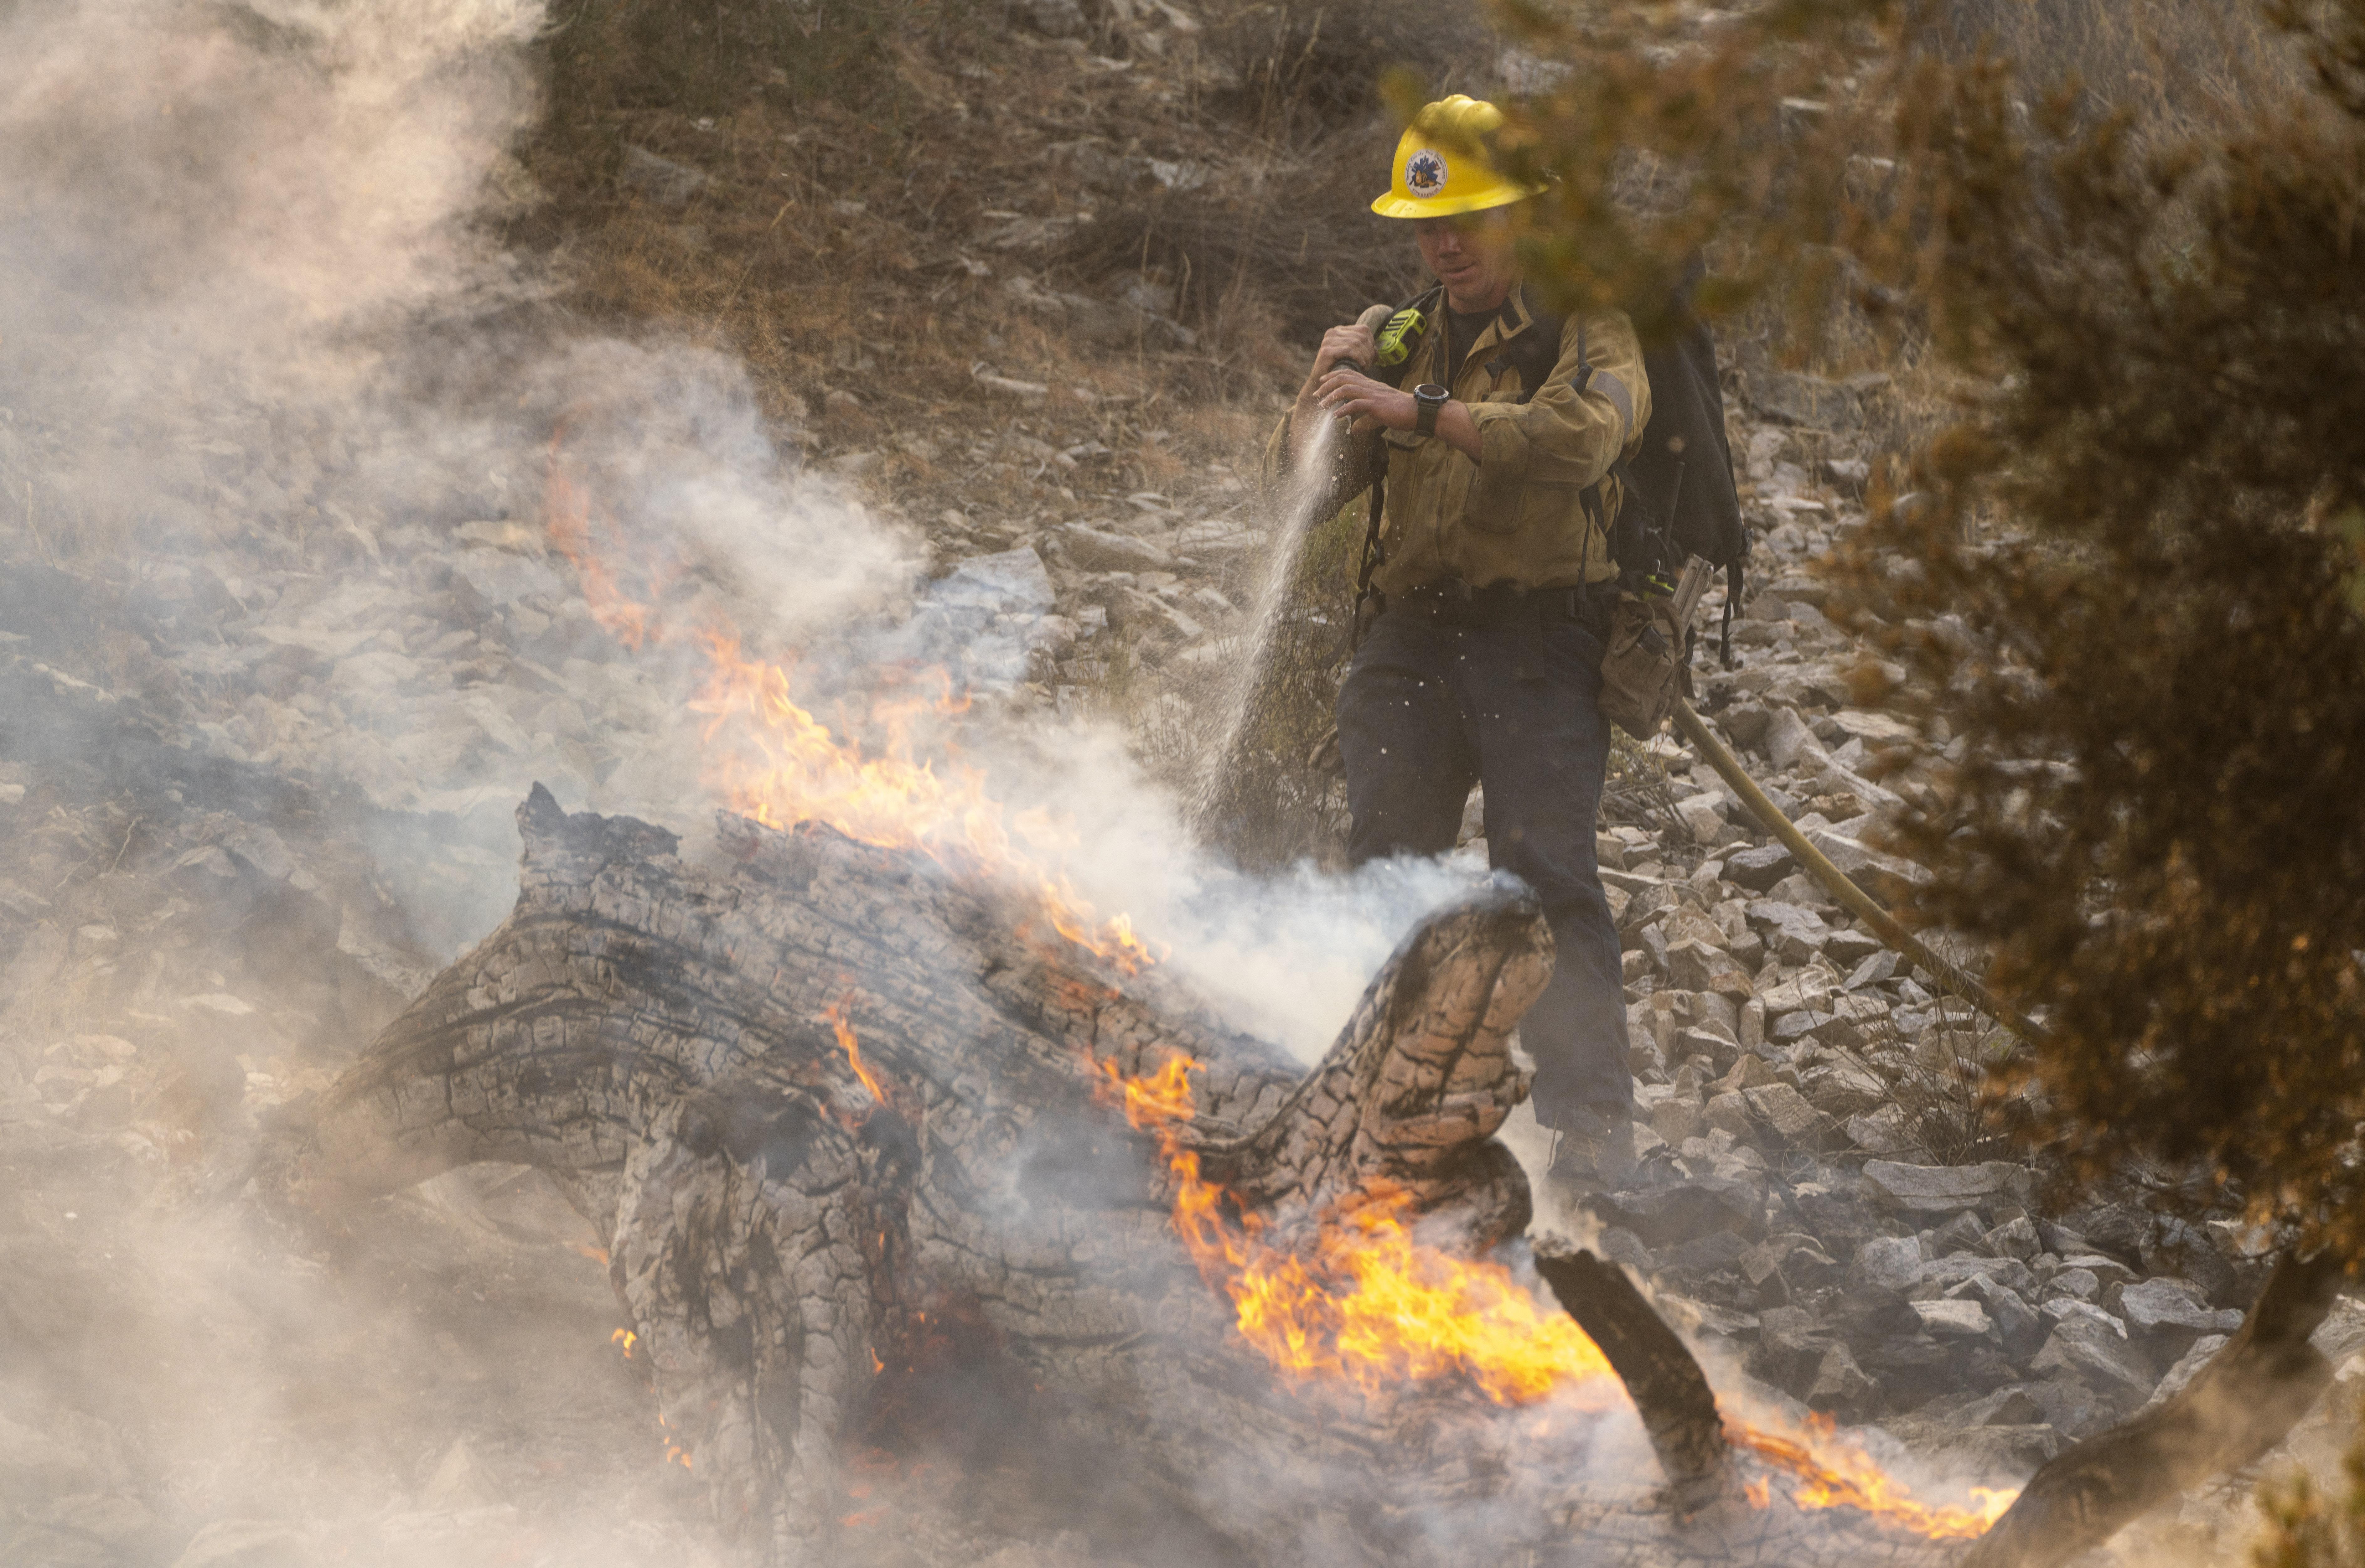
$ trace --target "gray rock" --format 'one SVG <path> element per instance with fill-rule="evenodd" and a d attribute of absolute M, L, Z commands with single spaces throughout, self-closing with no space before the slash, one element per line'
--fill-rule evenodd
<path fill-rule="evenodd" d="M 1764 742 L 1765 751 L 1777 768 L 1788 770 L 1806 757 L 1813 767 L 1821 766 L 1827 756 L 1821 742 L 1794 709 L 1785 707 L 1775 711 L 1766 727 Z"/>
<path fill-rule="evenodd" d="M 1943 1342 L 1917 1328 L 1913 1331 L 1891 1333 L 1872 1341 L 1850 1340 L 1860 1364 L 1882 1384 L 1885 1394 L 1893 1406 L 1910 1408 L 1960 1384 L 1966 1346 L 1959 1338 Z"/>
<path fill-rule="evenodd" d="M 2049 1322 L 2012 1288 L 1991 1275 L 1977 1275 L 1949 1288 L 1948 1295 L 1966 1299 L 1975 1296 L 1982 1302 L 1994 1322 L 2001 1340 L 2008 1353 L 2023 1358 L 2040 1348 L 2050 1327 Z"/>
<path fill-rule="evenodd" d="M 998 613 L 1048 613 L 1056 602 L 1056 588 L 1039 555 L 1032 548 L 1020 548 L 966 559 L 925 590 L 929 601 L 950 606 L 984 608 Z"/>
<path fill-rule="evenodd" d="M 1737 1269 L 1751 1249 L 1750 1243 L 1732 1232 L 1720 1231 L 1683 1243 L 1657 1254 L 1663 1267 L 1694 1274 L 1704 1274 Z"/>
<path fill-rule="evenodd" d="M 1727 950 L 1697 938 L 1669 944 L 1665 950 L 1664 968 L 1674 987 L 1685 991 L 1711 992 L 1743 1001 L 1754 993 L 1754 983 L 1746 969 Z"/>
<path fill-rule="evenodd" d="M 1867 955 L 1850 972 L 1843 984 L 1843 991 L 1853 992 L 1869 985 L 1880 984 L 1892 979 L 1901 962 L 1899 954 L 1881 948 Z"/>
<path fill-rule="evenodd" d="M 1949 1417 L 1969 1426 L 2001 1425 L 2024 1425 L 2043 1422 L 2046 1419 L 2044 1407 L 2023 1384 L 2012 1384 L 1982 1394 L 1947 1403 Z"/>
<path fill-rule="evenodd" d="M 1764 893 L 1796 869 L 1796 862 L 1789 850 L 1778 842 L 1761 847 L 1739 850 L 1727 857 L 1723 875 L 1727 880 L 1754 892 Z"/>
<path fill-rule="evenodd" d="M 1735 1177 L 1708 1176 L 1651 1189 L 1588 1195 L 1583 1205 L 1606 1223 L 1625 1226 L 1654 1251 L 1724 1230 L 1747 1235 L 1762 1227 L 1765 1202 L 1763 1185 Z"/>
<path fill-rule="evenodd" d="M 1721 841 L 1729 827 L 1721 808 L 1721 798 L 1712 792 L 1705 792 L 1678 801 L 1674 808 L 1676 816 L 1687 827 L 1695 842 L 1703 846 L 1713 845 Z"/>
<path fill-rule="evenodd" d="M 1810 1149 L 1825 1147 L 1833 1134 L 1831 1119 L 1810 1103 L 1796 1088 L 1779 1082 L 1743 1092 L 1752 1112 L 1777 1136 L 1784 1146 L 1795 1148 Z"/>
<path fill-rule="evenodd" d="M 1845 1343 L 1834 1343 L 1822 1351 L 1815 1365 L 1813 1377 L 1800 1396 L 1811 1410 L 1829 1415 L 1848 1417 L 1866 1409 L 1878 1395 L 1879 1384 L 1861 1369 Z"/>
<path fill-rule="evenodd" d="M 1901 1297 L 1920 1282 L 1924 1261 L 1919 1241 L 1913 1238 L 1879 1237 L 1866 1241 L 1858 1249 L 1848 1268 L 1845 1283 L 1850 1291 Z"/>
<path fill-rule="evenodd" d="M 1973 1214 L 1967 1212 L 1955 1215 L 1938 1227 L 1931 1238 L 1935 1252 L 1941 1258 L 1967 1251 L 1989 1256 L 1983 1244 L 1988 1227 Z"/>
<path fill-rule="evenodd" d="M 2007 1200 L 2025 1205 L 2031 1190 L 2031 1175 L 2026 1168 L 2012 1162 L 1992 1161 L 1963 1166 L 1923 1166 L 1874 1159 L 1866 1164 L 1863 1174 L 1868 1193 L 1876 1202 L 1906 1213 L 1945 1215 L 1986 1208 Z"/>
<path fill-rule="evenodd" d="M 1787 964 L 1802 964 L 1822 949 L 1833 935 L 1828 925 L 1815 911 L 1797 904 L 1773 900 L 1755 900 L 1746 904 L 1745 914 L 1752 927 L 1764 935 L 1768 949 Z"/>
<path fill-rule="evenodd" d="M 2123 1321 L 2100 1305 L 2068 1296 L 2052 1296 L 2042 1302 L 2039 1310 L 2049 1321 L 2057 1323 L 2075 1318 L 2092 1323 L 2118 1338 L 2126 1338 L 2126 1329 Z"/>
<path fill-rule="evenodd" d="M 1840 869 L 1877 900 L 1898 904 L 1932 880 L 1932 874 L 1919 864 L 1829 830 L 1809 834 L 1809 840 Z M 1855 790 L 1862 800 L 1866 786 L 1858 781 Z"/>
<path fill-rule="evenodd" d="M 2365 1349 L 2365 1304 L 2344 1294 L 2336 1300 L 2331 1310 L 2310 1338 L 2310 1344 L 2337 1369 Z"/>
<path fill-rule="evenodd" d="M 2115 1259 L 2101 1254 L 2084 1251 L 2063 1255 L 2061 1268 L 2081 1270 L 2090 1274 L 2103 1286 L 2131 1283 L 2137 1278 L 2134 1271 Z"/>
<path fill-rule="evenodd" d="M 2046 1292 L 2048 1297 L 2066 1298 L 2087 1302 L 2097 1302 L 2101 1294 L 2101 1282 L 2092 1271 L 2079 1268 L 2064 1268 L 2057 1272 L 2047 1283 Z"/>
<path fill-rule="evenodd" d="M 1917 1452 L 1945 1464 L 1948 1469 L 1975 1476 L 2019 1482 L 2060 1453 L 2065 1444 L 2062 1435 L 2049 1424 L 2041 1421 L 2021 1424 L 1961 1424 L 1934 1434 L 1930 1441 L 1917 1446 Z"/>
<path fill-rule="evenodd" d="M 1813 877 L 1802 871 L 1790 874 L 1776 884 L 1766 896 L 1772 901 L 1799 904 L 1821 913 L 1837 910 L 1839 906 L 1828 890 Z M 1833 989 L 1836 989 L 1838 976 L 1834 971 Z"/>
<path fill-rule="evenodd" d="M 2198 1289 L 2183 1288 L 2181 1282 L 2160 1279 L 2127 1285 L 2121 1292 L 2117 1310 L 2131 1330 L 2155 1341 L 2172 1340 L 2178 1349 L 2205 1334 L 2228 1335 L 2239 1329 L 2244 1316 L 2237 1310 L 2210 1308 L 2198 1299 Z"/>
<path fill-rule="evenodd" d="M 1958 1253 L 1924 1261 L 1920 1267 L 1912 1293 L 1918 1296 L 1928 1297 L 1949 1294 L 1963 1282 L 1976 1278 L 1990 1279 L 2009 1289 L 2025 1293 L 2035 1289 L 2034 1272 L 2018 1260 L 1971 1253 Z"/>
<path fill-rule="evenodd" d="M 2148 1409 L 2164 1402 L 2181 1391 L 2202 1368 L 2229 1342 L 2230 1335 L 2205 1335 L 2195 1340 L 2162 1378 L 2143 1408 Z"/>
<path fill-rule="evenodd" d="M 2140 1258 L 2146 1274 L 2171 1274 L 2193 1281 L 2206 1291 L 2209 1299 L 2217 1305 L 2239 1305 L 2236 1271 L 2209 1233 L 2176 1216 L 2160 1215 L 2146 1233 L 2140 1246 Z"/>
<path fill-rule="evenodd" d="M 1883 946 L 1878 939 L 1860 930 L 1850 928 L 1834 930 L 1824 944 L 1823 952 L 1836 964 L 1852 967 L 1870 961 L 1884 953 Z"/>
<path fill-rule="evenodd" d="M 626 144 L 618 180 L 624 189 L 664 207 L 681 207 L 709 183 L 705 173 L 689 164 L 671 160 L 637 146 Z"/>
<path fill-rule="evenodd" d="M 1070 560 L 1080 568 L 1090 571 L 1119 571 L 1135 572 L 1172 570 L 1175 562 L 1170 552 L 1149 541 L 1075 524 L 1061 531 L 1059 537 Z"/>
<path fill-rule="evenodd" d="M 454 554 L 450 563 L 455 588 L 462 582 L 488 606 L 508 606 L 531 596 L 556 602 L 567 598 L 570 592 L 558 574 L 541 561 L 507 550 L 479 546 Z"/>
<path fill-rule="evenodd" d="M 2025 1261 L 2032 1260 L 2042 1252 L 2043 1249 L 2035 1224 L 2024 1215 L 1991 1228 L 1981 1239 L 1984 1249 L 1994 1255 L 2014 1257 Z"/>
<path fill-rule="evenodd" d="M 1984 1338 L 1995 1333 L 1995 1325 L 1981 1302 L 1967 1298 L 1944 1297 L 1933 1300 L 1915 1301 L 1909 1304 L 1923 1330 L 1935 1337 Z"/>
<path fill-rule="evenodd" d="M 1919 1137 L 1905 1125 L 1904 1113 L 1896 1105 L 1880 1105 L 1877 1110 L 1846 1115 L 1845 1128 L 1850 1139 L 1859 1149 L 1875 1156 L 1888 1156 L 1920 1152 Z M 1841 1114 L 1828 1103 L 1823 1107 L 1836 1114 Z"/>
<path fill-rule="evenodd" d="M 1732 704 L 1716 714 L 1716 721 L 1735 748 L 1746 750 L 1758 748 L 1771 718 L 1771 712 L 1761 703 L 1748 701 Z"/>
<path fill-rule="evenodd" d="M 2113 1423 L 2121 1406 L 2100 1395 L 2077 1376 L 2062 1375 L 2028 1384 L 2027 1393 L 2042 1407 L 2046 1422 L 2071 1441 L 2087 1437 Z"/>
<path fill-rule="evenodd" d="M 1887 1084 L 1861 1062 L 1845 1056 L 1836 1056 L 1802 1071 L 1799 1087 L 1814 1106 L 1835 1118 L 1851 1121 L 1882 1107 L 1889 1095 Z M 1885 1108 L 1899 1114 L 1881 1123 L 1887 1130 L 1887 1141 L 1868 1145 L 1853 1126 L 1848 1134 L 1859 1146 L 1877 1154 L 1893 1154 L 1911 1148 L 1911 1140 L 1901 1127 L 1901 1112 L 1892 1105 Z"/>
<path fill-rule="evenodd" d="M 1747 399 L 1767 420 L 1821 431 L 1844 431 L 1854 428 L 1859 420 L 1857 398 L 1843 384 L 1801 372 L 1767 372 L 1749 377 L 1746 389 Z"/>
<path fill-rule="evenodd" d="M 2159 1380 L 2159 1372 L 2138 1348 L 2093 1319 L 2079 1315 L 2058 1321 L 2030 1365 L 2036 1373 L 2059 1372 L 2079 1377 L 2102 1393 L 2119 1395 L 2132 1405 L 2146 1398 Z"/>

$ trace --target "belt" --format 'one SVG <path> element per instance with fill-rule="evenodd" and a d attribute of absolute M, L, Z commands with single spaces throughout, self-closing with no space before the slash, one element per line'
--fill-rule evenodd
<path fill-rule="evenodd" d="M 1382 615 L 1406 615 L 1445 629 L 1515 628 L 1520 633 L 1512 678 L 1523 681 L 1541 678 L 1545 669 L 1541 630 L 1546 622 L 1574 622 L 1605 638 L 1617 593 L 1616 579 L 1578 588 L 1530 588 L 1513 583 L 1496 583 L 1478 588 L 1459 578 L 1441 578 L 1395 594 L 1377 596 Z"/>
<path fill-rule="evenodd" d="M 1460 629 L 1502 626 L 1540 620 L 1584 622 L 1606 613 L 1616 599 L 1615 579 L 1582 588 L 1532 588 L 1508 582 L 1474 588 L 1463 579 L 1448 577 L 1379 597 L 1381 613 L 1403 613 L 1440 626 Z"/>

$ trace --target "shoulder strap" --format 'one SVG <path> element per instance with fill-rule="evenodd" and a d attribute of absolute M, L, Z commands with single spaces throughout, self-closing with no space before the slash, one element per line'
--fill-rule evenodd
<path fill-rule="evenodd" d="M 1564 328 L 1564 318 L 1541 307 L 1530 286 L 1522 283 L 1519 295 L 1530 319 L 1528 330 L 1508 341 L 1486 365 L 1492 375 L 1509 367 L 1519 371 L 1523 384 L 1517 401 L 1522 404 L 1531 399 L 1546 384 L 1559 357 L 1560 338 Z M 1585 329 L 1580 316 L 1580 342 Z"/>
<path fill-rule="evenodd" d="M 1350 617 L 1349 644 L 1351 653 L 1359 645 L 1365 627 L 1365 607 L 1373 595 L 1373 582 L 1377 568 L 1384 561 L 1382 537 L 1384 507 L 1385 466 L 1384 459 L 1376 472 L 1370 491 L 1368 519 L 1358 574 L 1356 592 Z"/>

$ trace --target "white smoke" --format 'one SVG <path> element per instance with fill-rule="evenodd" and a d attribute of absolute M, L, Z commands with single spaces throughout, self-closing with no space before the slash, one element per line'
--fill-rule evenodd
<path fill-rule="evenodd" d="M 694 832 L 716 803 L 701 764 L 702 655 L 689 630 L 726 621 L 856 713 L 919 588 L 915 541 L 834 483 L 801 470 L 766 426 L 743 366 L 657 332 L 629 342 L 573 328 L 551 304 L 555 281 L 500 249 L 488 220 L 535 195 L 509 148 L 539 113 L 528 50 L 544 17 L 532 0 L 384 0 L 340 5 L 30 0 L 0 23 L 0 516 L 34 554 L 80 581 L 132 580 L 169 609 L 153 655 L 185 700 L 174 742 L 354 789 L 382 814 L 356 826 L 438 959 L 486 931 L 515 894 L 510 808 L 539 778 L 570 807 L 627 812 Z M 127 1136 L 122 1153 L 165 1195 L 160 1214 L 73 1199 L 72 1246 L 136 1259 L 105 1342 L 140 1350 L 146 1407 L 123 1417 L 190 1518 L 308 1518 L 290 1561 L 380 1528 L 425 1531 L 384 1561 L 509 1561 L 515 1519 L 477 1518 L 464 1542 L 445 1527 L 475 1496 L 448 1439 L 397 1462 L 342 1439 L 300 1446 L 308 1380 L 373 1355 L 390 1365 L 384 1383 L 342 1392 L 362 1424 L 392 1408 L 403 1379 L 470 1378 L 477 1348 L 443 1349 L 433 1310 L 387 1312 L 196 1199 L 162 1175 L 181 1154 Z M 946 736 L 1009 810 L 1058 823 L 1044 860 L 1108 916 L 1123 911 L 1235 1023 L 1310 1060 L 1328 1046 L 1374 969 L 1422 911 L 1475 879 L 1464 864 L 1247 877 L 1195 846 L 1178 801 L 1147 782 L 1114 728 L 989 711 Z M 628 656 L 592 615 L 591 586 L 542 542 L 554 466 L 581 485 L 591 526 L 621 569 L 646 572 L 673 636 Z M 576 1533 L 540 1545 L 593 1563 L 698 1552 L 617 1536 L 634 1498 L 611 1488 Z M 66 1394 L 0 1365 L 0 1417 L 53 1435 L 73 1425 Z M 550 1320 L 598 1353 L 594 1273 Z M 488 630 L 445 648 L 436 605 L 465 593 Z M 419 1523 L 383 1494 L 388 1465 L 445 1523 Z M 263 663 L 292 672 L 278 696 L 224 694 Z M 90 1439 L 89 1485 L 114 1485 L 116 1435 Z M 102 1299 L 95 1275 L 59 1300 Z"/>

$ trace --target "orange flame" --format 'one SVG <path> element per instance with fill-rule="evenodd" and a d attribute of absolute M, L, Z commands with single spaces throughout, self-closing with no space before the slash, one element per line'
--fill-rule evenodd
<path fill-rule="evenodd" d="M 1371 1394 L 1394 1384 L 1460 1373 L 1498 1404 L 1528 1404 L 1565 1390 L 1591 1408 L 1606 1405 L 1623 1392 L 1600 1350 L 1564 1312 L 1547 1308 L 1500 1263 L 1465 1260 L 1416 1238 L 1403 1215 L 1410 1195 L 1398 1190 L 1368 1193 L 1340 1212 L 1321 1216 L 1313 1263 L 1264 1239 L 1265 1221 L 1254 1213 L 1226 1218 L 1224 1192 L 1202 1177 L 1196 1152 L 1182 1148 L 1177 1129 L 1194 1114 L 1187 1076 L 1194 1062 L 1174 1056 L 1153 1075 L 1129 1079 L 1105 1067 L 1130 1125 L 1155 1133 L 1176 1182 L 1173 1223 L 1203 1275 L 1233 1301 L 1239 1330 L 1275 1365 L 1295 1375 L 1341 1377 Z"/>
<path fill-rule="evenodd" d="M 1804 1434 L 1782 1436 L 1740 1423 L 1728 1424 L 1728 1438 L 1795 1477 L 1791 1499 L 1801 1509 L 1848 1507 L 1872 1514 L 1933 1539 L 1973 1539 L 1984 1534 L 2018 1497 L 2019 1489 L 1968 1488 L 1975 1506 L 1930 1505 L 1913 1498 L 1906 1488 L 1887 1474 L 1861 1447 L 1840 1436 L 1829 1417 L 1810 1416 Z"/>
<path fill-rule="evenodd" d="M 855 996 L 849 992 L 825 1011 L 823 1017 L 831 1025 L 838 1045 L 846 1057 L 852 1070 L 874 1101 L 882 1105 L 889 1104 L 889 1097 L 881 1084 L 863 1061 L 857 1038 L 848 1020 Z"/>
<path fill-rule="evenodd" d="M 630 1360 L 638 1342 L 637 1333 L 626 1328 L 618 1328 L 611 1333 L 611 1343 L 620 1347 L 624 1359 Z"/>
<path fill-rule="evenodd" d="M 1560 1394 L 1597 1409 L 1622 1396 L 1624 1387 L 1597 1345 L 1569 1317 L 1496 1262 L 1464 1260 L 1417 1239 L 1402 1217 L 1410 1195 L 1396 1190 L 1368 1194 L 1339 1213 L 1321 1216 L 1312 1264 L 1264 1239 L 1262 1216 L 1244 1212 L 1228 1218 L 1224 1191 L 1203 1178 L 1196 1153 L 1182 1147 L 1179 1128 L 1194 1114 L 1188 1074 L 1196 1063 L 1177 1055 L 1148 1076 L 1127 1077 L 1111 1064 L 1102 1069 L 1131 1126 L 1154 1133 L 1174 1181 L 1173 1224 L 1205 1279 L 1232 1300 L 1240 1334 L 1277 1367 L 1294 1375 L 1340 1377 L 1370 1394 L 1404 1382 L 1459 1374 L 1499 1405 L 1528 1405 Z M 2017 1492 L 1974 1487 L 1972 1507 L 1929 1505 L 1916 1498 L 1820 1417 L 1802 1434 L 1784 1435 L 1734 1421 L 1728 1428 L 1732 1439 L 1792 1476 L 1791 1498 L 1800 1508 L 1851 1507 L 1933 1539 L 1976 1537 L 2009 1507 Z M 1761 1475 L 1743 1487 L 1753 1506 L 1770 1506 L 1773 1478 Z"/>
<path fill-rule="evenodd" d="M 1178 1132 L 1194 1115 L 1187 1058 L 1176 1057 L 1143 1079 L 1104 1070 L 1132 1126 L 1154 1133 L 1174 1180 L 1173 1223 L 1203 1277 L 1232 1303 L 1242 1337 L 1292 1376 L 1340 1379 L 1370 1394 L 1409 1380 L 1461 1375 L 1498 1404 L 1524 1405 L 1560 1395 L 1597 1409 L 1623 1394 L 1608 1360 L 1574 1321 L 1496 1262 L 1464 1260 L 1418 1238 L 1407 1222 L 1407 1193 L 1373 1190 L 1315 1220 L 1311 1260 L 1266 1238 L 1267 1220 L 1229 1204 Z M 790 666 L 747 657 L 734 628 L 709 624 L 694 633 L 709 658 L 709 676 L 692 708 L 706 716 L 706 774 L 733 809 L 775 828 L 819 820 L 866 844 L 920 851 L 957 874 L 995 876 L 1031 889 L 1052 932 L 1131 975 L 1157 960 L 1124 914 L 1101 923 L 1057 865 L 1071 836 L 1043 812 L 1010 812 L 988 793 L 982 771 L 949 758 L 941 766 L 924 756 L 920 727 L 964 711 L 941 671 L 933 695 L 876 704 L 867 723 L 884 739 L 871 746 L 823 722 L 793 698 Z M 1973 1488 L 1974 1508 L 1922 1504 L 1824 1421 L 1788 1434 L 1734 1422 L 1732 1439 L 1789 1475 L 1799 1506 L 1859 1508 L 1933 1538 L 1978 1536 L 2001 1514 L 2016 1494 Z M 590 498 L 562 472 L 555 438 L 549 474 L 548 533 L 574 566 L 594 619 L 633 651 L 677 637 L 643 597 L 628 592 L 594 544 Z M 887 1095 L 864 1061 L 848 1019 L 850 996 L 824 1014 L 858 1081 L 882 1104 Z M 634 575 L 645 597 L 660 593 L 672 574 L 662 565 L 641 565 Z M 1770 1506 L 1770 1477 L 1746 1486 L 1753 1505 Z M 613 1338 L 630 1358 L 638 1337 L 621 1328 Z M 668 1442 L 667 1459 L 689 1466 L 689 1453 Z"/>
<path fill-rule="evenodd" d="M 735 628 L 716 622 L 692 633 L 709 658 L 708 678 L 690 708 L 708 716 L 704 761 L 710 782 L 734 811 L 774 828 L 819 820 L 866 844 L 919 850 L 958 874 L 983 874 L 1033 888 L 1052 931 L 1132 975 L 1157 959 L 1123 915 L 1101 923 L 1056 863 L 1072 835 L 1039 811 L 1012 813 L 987 793 L 982 771 L 949 759 L 941 768 L 924 755 L 915 733 L 925 720 L 957 716 L 967 709 L 942 671 L 933 672 L 934 696 L 875 703 L 867 723 L 885 737 L 874 749 L 834 732 L 792 697 L 790 666 L 747 656 Z M 547 479 L 547 531 L 552 543 L 575 566 L 593 618 L 630 650 L 667 643 L 678 636 L 648 605 L 626 591 L 593 539 L 591 500 L 564 470 L 555 437 Z M 637 574 L 652 594 L 672 575 L 664 566 L 649 566 Z"/>

